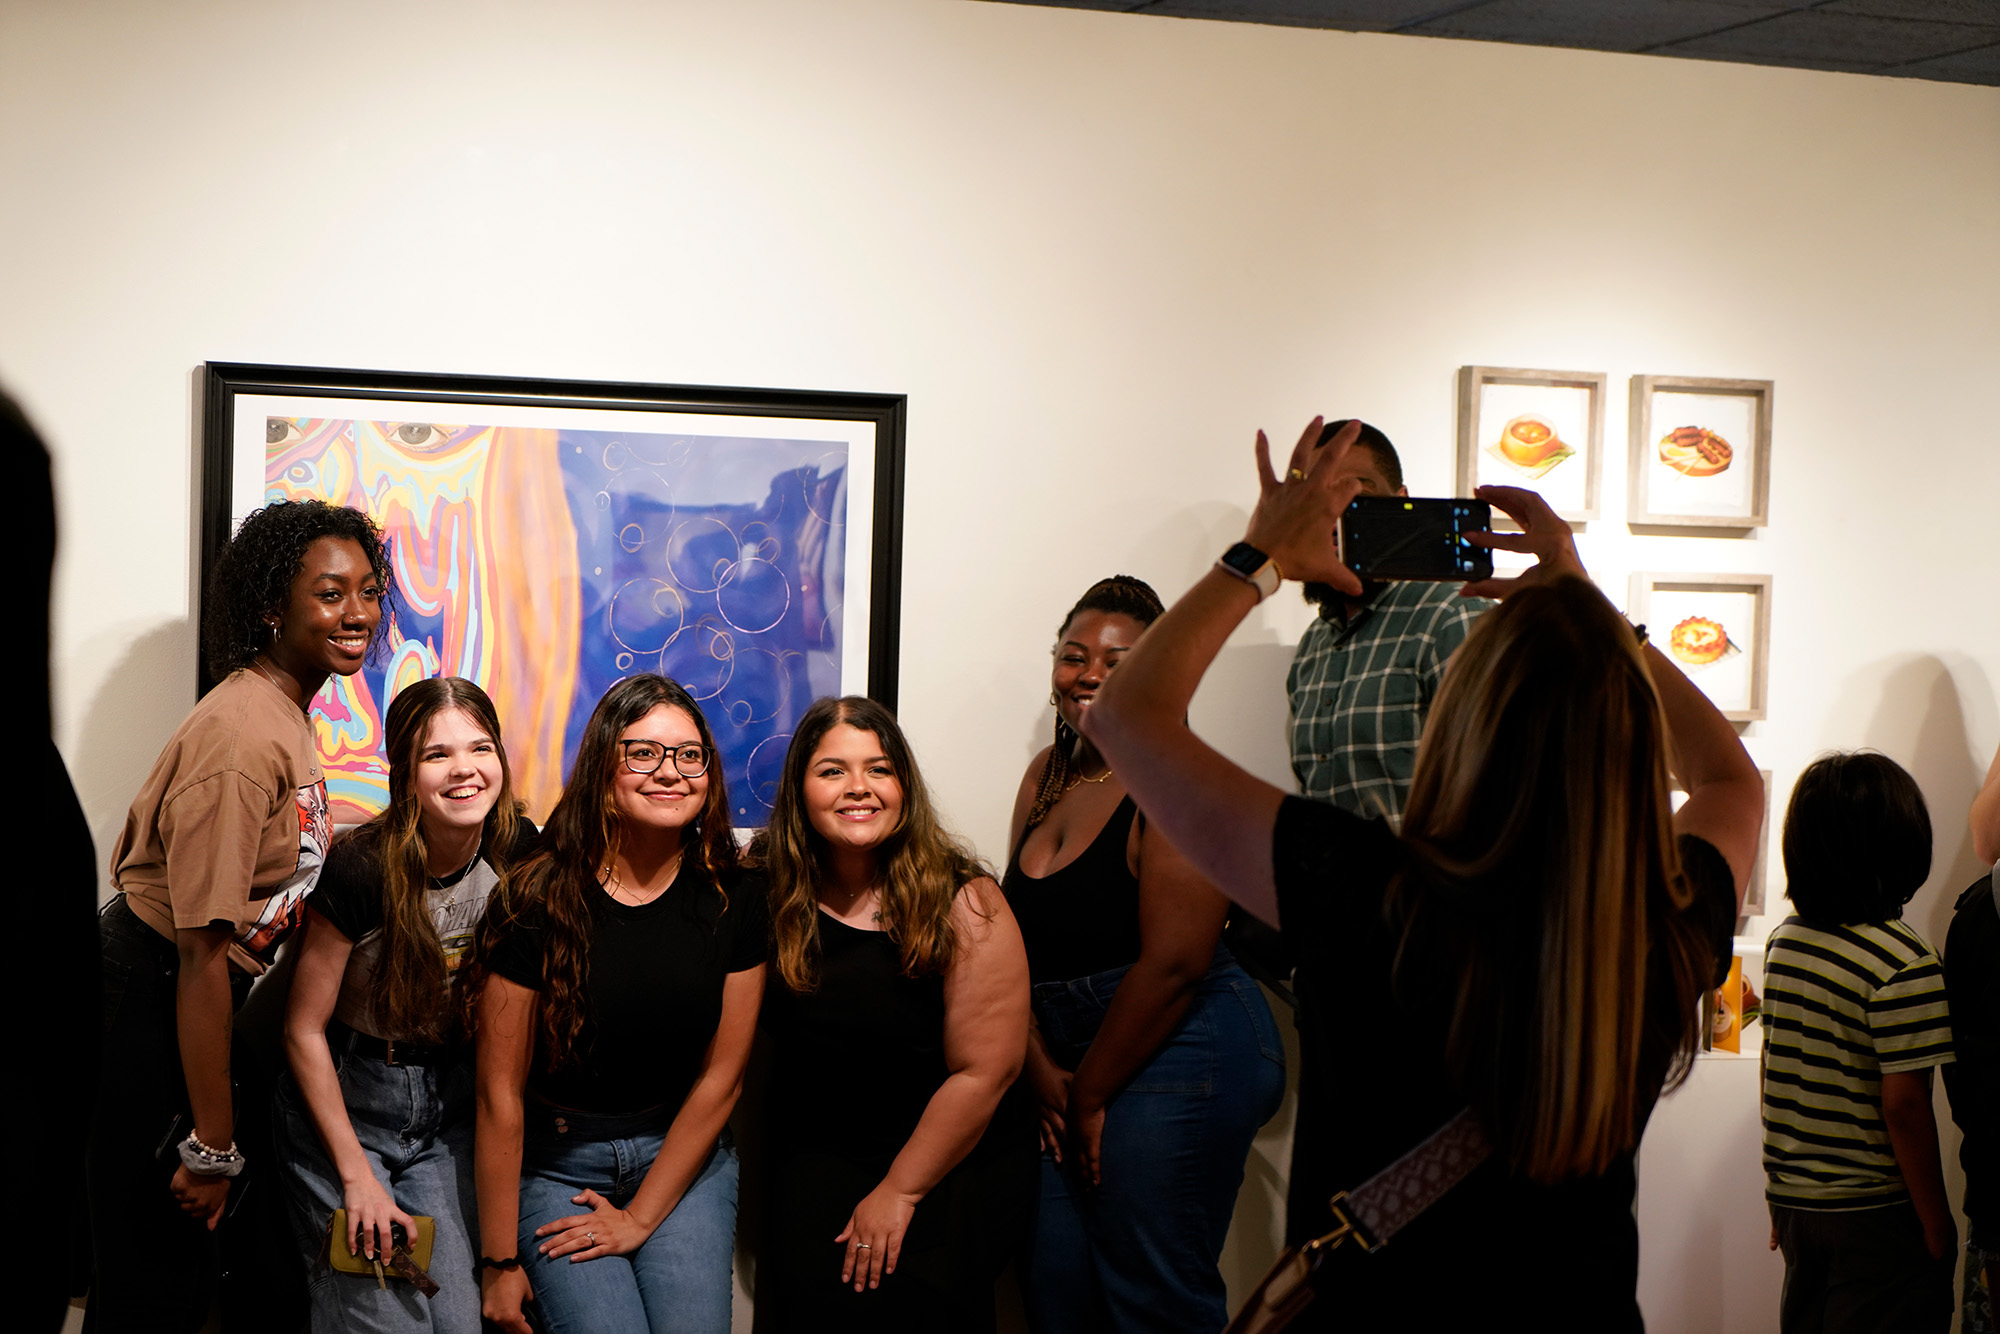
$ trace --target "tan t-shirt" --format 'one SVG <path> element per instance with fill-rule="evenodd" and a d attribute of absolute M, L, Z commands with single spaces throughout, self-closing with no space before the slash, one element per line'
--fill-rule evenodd
<path fill-rule="evenodd" d="M 303 901 L 317 880 L 331 834 L 327 790 L 308 721 L 296 703 L 255 670 L 237 670 L 203 698 L 173 734 L 133 801 L 111 859 L 111 877 L 139 918 L 171 940 L 176 930 L 227 922 L 236 936 L 230 951 L 231 964 L 253 975 L 262 973 L 303 916 Z"/>

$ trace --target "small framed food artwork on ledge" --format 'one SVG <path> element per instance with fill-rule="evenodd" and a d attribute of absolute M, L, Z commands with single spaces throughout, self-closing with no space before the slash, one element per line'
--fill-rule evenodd
<path fill-rule="evenodd" d="M 1628 613 L 1633 622 L 1647 626 L 1648 636 L 1732 722 L 1758 721 L 1767 717 L 1769 628 L 1772 576 L 1759 574 L 1680 574 L 1638 572 L 1632 575 Z"/>
<path fill-rule="evenodd" d="M 1771 381 L 1640 375 L 1631 380 L 1630 407 L 1629 526 L 1744 531 L 1767 524 L 1773 390 Z"/>
<path fill-rule="evenodd" d="M 1458 386 L 1457 486 L 1459 495 L 1468 496 L 1479 485 L 1511 485 L 1535 490 L 1565 519 L 1577 523 L 1598 518 L 1606 374 L 1602 373 L 1468 366 L 1460 368 Z"/>

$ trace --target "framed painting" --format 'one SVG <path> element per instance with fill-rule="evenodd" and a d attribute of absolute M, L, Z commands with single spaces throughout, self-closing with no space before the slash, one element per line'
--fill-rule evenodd
<path fill-rule="evenodd" d="M 1670 574 L 1641 572 L 1632 574 L 1628 614 L 1634 622 L 1647 625 L 1649 637 L 1733 723 L 1766 718 L 1771 576 L 1734 574 Z"/>
<path fill-rule="evenodd" d="M 680 681 L 700 703 L 717 743 L 737 825 L 763 825 L 794 722 L 817 696 L 856 692 L 894 706 L 897 683 L 905 399 L 901 396 L 457 376 L 215 363 L 204 368 L 203 578 L 245 515 L 270 501 L 317 498 L 364 509 L 386 534 L 397 595 L 385 663 L 327 682 L 310 707 L 336 821 L 362 821 L 386 804 L 388 778 L 379 746 L 384 713 L 399 688 L 430 675 L 460 675 L 480 683 L 497 705 L 518 792 L 538 820 L 552 808 L 591 711 L 607 687 L 632 673 L 659 672 Z"/>
<path fill-rule="evenodd" d="M 1634 527 L 1747 529 L 1767 525 L 1773 389 L 1772 381 L 1638 375 L 1631 379 L 1628 524 Z"/>
<path fill-rule="evenodd" d="M 1467 366 L 1458 372 L 1457 479 L 1459 495 L 1470 496 L 1476 486 L 1494 484 L 1537 490 L 1561 517 L 1574 522 L 1598 518 L 1606 374 L 1597 372 L 1573 372 Z M 1496 527 L 1513 525 L 1502 516 L 1496 516 Z"/>

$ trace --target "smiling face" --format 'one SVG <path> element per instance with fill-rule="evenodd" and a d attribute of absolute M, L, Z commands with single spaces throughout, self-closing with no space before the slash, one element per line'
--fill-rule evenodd
<path fill-rule="evenodd" d="M 359 544 L 352 539 L 327 536 L 315 540 L 307 549 L 286 603 L 269 614 L 275 631 L 266 656 L 301 684 L 316 687 L 328 674 L 348 676 L 360 670 L 381 618 L 382 587 Z"/>
<path fill-rule="evenodd" d="M 416 751 L 412 788 L 419 805 L 419 820 L 429 841 L 440 844 L 481 826 L 499 798 L 503 787 L 503 771 L 498 743 L 472 715 L 455 706 L 438 711 Z"/>
<path fill-rule="evenodd" d="M 1072 730 L 1080 730 L 1080 719 L 1115 666 L 1146 628 L 1137 619 L 1121 613 L 1086 610 L 1078 612 L 1065 628 L 1056 649 L 1051 681 L 1059 715 Z"/>
<path fill-rule="evenodd" d="M 867 848 L 877 846 L 899 827 L 903 810 L 903 789 L 877 735 L 840 722 L 828 730 L 814 751 L 805 771 L 803 801 L 812 829 L 836 848 Z"/>
<path fill-rule="evenodd" d="M 671 759 L 672 752 L 683 747 L 704 745 L 699 729 L 687 713 L 671 705 L 659 704 L 619 734 L 619 742 L 649 742 L 661 748 L 666 757 L 658 769 L 649 774 L 633 773 L 625 762 L 626 745 L 613 746 L 613 806 L 622 820 L 634 826 L 680 830 L 692 825 L 704 809 L 710 784 L 707 773 L 691 779 L 680 774 Z"/>

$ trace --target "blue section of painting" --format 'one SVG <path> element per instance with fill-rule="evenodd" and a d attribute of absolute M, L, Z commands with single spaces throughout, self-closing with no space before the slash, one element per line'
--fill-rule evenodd
<path fill-rule="evenodd" d="M 615 681 L 639 672 L 657 671 L 681 683 L 700 704 L 720 750 L 734 824 L 763 825 L 793 726 L 815 697 L 839 692 L 846 519 L 847 448 L 844 442 L 563 431 L 559 447 L 567 499 L 575 530 L 583 601 L 576 691 L 565 734 L 565 774 L 597 700 Z"/>

